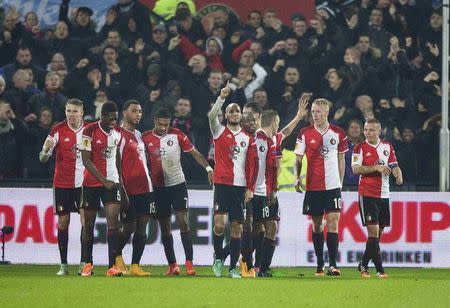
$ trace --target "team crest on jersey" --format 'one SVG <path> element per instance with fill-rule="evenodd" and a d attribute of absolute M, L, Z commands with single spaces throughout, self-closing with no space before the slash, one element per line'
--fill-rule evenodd
<path fill-rule="evenodd" d="M 336 144 L 336 140 L 332 138 L 330 141 L 330 143 L 331 145 L 335 145 Z"/>
<path fill-rule="evenodd" d="M 323 145 L 320 151 L 322 156 L 325 156 L 323 157 L 328 156 L 326 155 L 330 152 L 329 151 L 328 147 L 324 146 Z"/>
<path fill-rule="evenodd" d="M 265 147 L 261 145 L 259 148 L 260 152 L 264 152 L 265 151 Z"/>
<path fill-rule="evenodd" d="M 389 156 L 389 151 L 388 150 L 384 150 L 383 153 L 385 156 Z"/>
<path fill-rule="evenodd" d="M 241 144 L 240 142 L 241 147 L 246 147 L 246 142 L 245 141 L 241 141 Z"/>
<path fill-rule="evenodd" d="M 168 146 L 171 146 L 175 143 L 171 140 L 168 140 L 167 143 Z"/>

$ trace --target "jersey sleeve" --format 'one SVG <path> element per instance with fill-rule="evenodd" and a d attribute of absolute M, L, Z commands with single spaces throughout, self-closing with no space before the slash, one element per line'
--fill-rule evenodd
<path fill-rule="evenodd" d="M 346 134 L 345 136 L 345 132 L 341 131 L 339 134 L 339 140 L 338 149 L 338 153 L 344 153 L 348 151 L 349 150 L 348 145 L 348 140 Z"/>
<path fill-rule="evenodd" d="M 180 131 L 177 136 L 179 141 L 180 146 L 184 153 L 185 152 L 190 152 L 195 149 L 193 145 L 189 139 L 184 133 Z"/>
<path fill-rule="evenodd" d="M 277 158 L 281 158 L 282 156 L 282 151 L 281 147 L 282 141 L 284 137 L 284 135 L 280 132 L 276 134 L 275 141 L 276 141 L 274 145 L 275 147 L 275 157 Z"/>
<path fill-rule="evenodd" d="M 80 144 L 78 146 L 79 150 L 82 151 L 92 151 L 92 135 L 93 131 L 92 127 L 90 127 L 84 130 L 82 135 Z"/>
<path fill-rule="evenodd" d="M 255 140 L 251 137 L 249 146 L 247 152 L 245 168 L 245 172 L 247 187 L 247 188 L 254 192 L 255 188 L 257 179 L 258 171 L 258 157 L 256 144 Z"/>
<path fill-rule="evenodd" d="M 398 166 L 398 164 L 394 148 L 393 147 L 391 144 L 389 144 L 390 148 L 390 154 L 388 158 L 388 165 L 390 168 L 394 168 Z"/>
<path fill-rule="evenodd" d="M 353 150 L 352 157 L 351 166 L 355 166 L 357 165 L 362 166 L 363 158 L 363 154 L 362 147 L 358 145 L 356 145 Z"/>
<path fill-rule="evenodd" d="M 303 156 L 305 152 L 306 148 L 305 136 L 303 132 L 301 130 L 299 134 L 300 135 L 298 135 L 294 152 L 296 155 Z"/>

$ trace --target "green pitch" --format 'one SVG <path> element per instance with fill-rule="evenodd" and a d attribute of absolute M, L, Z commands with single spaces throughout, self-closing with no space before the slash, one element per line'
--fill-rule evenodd
<path fill-rule="evenodd" d="M 373 278 L 362 280 L 354 268 L 342 268 L 343 277 L 326 277 L 318 278 L 312 277 L 313 268 L 275 268 L 278 278 L 264 278 L 233 280 L 228 278 L 214 278 L 210 267 L 197 267 L 197 277 L 185 277 L 183 268 L 180 277 L 163 277 L 164 267 L 144 267 L 153 274 L 146 278 L 124 277 L 106 278 L 104 267 L 96 267 L 94 277 L 83 278 L 76 275 L 77 266 L 70 266 L 70 276 L 62 277 L 55 276 L 59 266 L 24 266 L 10 265 L 0 267 L 0 307 L 84 307 L 91 306 L 114 307 L 248 307 L 305 307 L 331 306 L 348 307 L 355 306 L 364 307 L 450 307 L 450 269 L 387 269 L 391 278 L 384 280 Z"/>

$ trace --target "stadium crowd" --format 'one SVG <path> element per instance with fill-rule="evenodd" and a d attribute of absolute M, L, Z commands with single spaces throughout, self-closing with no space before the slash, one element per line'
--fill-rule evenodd
<path fill-rule="evenodd" d="M 172 126 L 185 132 L 204 156 L 210 154 L 211 140 L 207 114 L 224 84 L 229 81 L 233 91 L 223 106 L 236 101 L 240 106 L 251 102 L 263 109 L 274 108 L 281 117 L 281 127 L 290 122 L 296 113 L 299 98 L 303 92 L 313 92 L 313 98 L 325 98 L 333 103 L 330 110 L 330 123 L 343 127 L 348 135 L 350 146 L 344 185 L 357 185 L 358 177 L 352 174 L 350 160 L 353 146 L 363 140 L 362 125 L 366 120 L 377 117 L 382 123 L 384 137 L 394 144 L 406 182 L 433 183 L 438 181 L 441 83 L 442 23 L 441 10 L 425 0 L 364 0 L 350 2 L 336 0 L 317 6 L 316 14 L 308 21 L 301 13 L 293 13 L 289 24 L 283 24 L 277 16 L 277 7 L 251 11 L 245 21 L 219 9 L 203 23 L 192 13 L 186 3 L 180 1 L 172 17 L 164 19 L 136 0 L 121 0 L 109 10 L 99 32 L 91 19 L 92 9 L 85 7 L 70 10 L 70 0 L 62 0 L 58 23 L 52 28 L 40 29 L 38 14 L 29 11 L 22 16 L 14 9 L 2 13 L 0 36 L 0 169 L 0 181 L 17 178 L 34 179 L 52 179 L 52 161 L 40 164 L 38 154 L 53 124 L 64 119 L 64 108 L 68 98 L 78 98 L 84 102 L 86 122 L 98 120 L 103 103 L 110 100 L 121 106 L 129 99 L 137 99 L 143 107 L 143 117 L 139 129 L 143 132 L 153 127 L 153 114 L 161 107 L 169 107 L 173 112 Z M 182 159 L 187 182 L 206 182 L 206 177 L 189 155 Z M 298 130 L 310 123 L 303 120 L 282 146 L 293 151 Z"/>

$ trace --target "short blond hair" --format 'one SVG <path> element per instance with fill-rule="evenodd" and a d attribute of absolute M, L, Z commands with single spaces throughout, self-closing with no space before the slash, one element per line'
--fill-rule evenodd
<path fill-rule="evenodd" d="M 317 98 L 319 99 L 315 99 L 312 104 L 315 104 L 322 107 L 323 108 L 328 112 L 329 112 L 329 110 L 332 105 L 332 103 L 326 99 L 322 98 Z"/>

